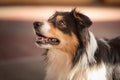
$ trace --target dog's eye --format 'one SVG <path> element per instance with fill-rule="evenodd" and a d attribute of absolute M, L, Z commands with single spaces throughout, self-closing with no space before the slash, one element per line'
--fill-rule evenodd
<path fill-rule="evenodd" d="M 59 20 L 61 21 L 58 21 L 58 26 L 63 27 L 65 27 L 65 22 L 63 20 Z"/>
<path fill-rule="evenodd" d="M 60 25 L 64 25 L 64 21 L 62 20 L 60 21 L 59 22 Z"/>

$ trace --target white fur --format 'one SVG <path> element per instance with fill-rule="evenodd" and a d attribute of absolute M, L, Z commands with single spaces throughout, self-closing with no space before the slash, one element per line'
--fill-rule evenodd
<path fill-rule="evenodd" d="M 87 72 L 87 80 L 107 80 L 106 77 L 106 67 L 103 63 L 100 67 L 93 69 L 89 69 Z"/>
<path fill-rule="evenodd" d="M 90 63 L 96 63 L 95 58 L 94 60 L 94 55 L 97 48 L 98 47 L 97 42 L 92 32 L 89 31 L 90 37 L 90 42 L 88 43 L 87 50 L 86 49 L 87 53 L 88 59 Z"/>
<path fill-rule="evenodd" d="M 48 22 L 46 20 L 40 28 L 41 33 L 46 36 L 48 36 L 48 33 L 47 33 L 50 29 L 51 28 Z"/>

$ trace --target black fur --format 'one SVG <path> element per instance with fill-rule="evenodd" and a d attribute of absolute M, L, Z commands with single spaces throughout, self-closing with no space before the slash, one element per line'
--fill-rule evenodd
<path fill-rule="evenodd" d="M 94 56 L 98 64 L 99 63 L 102 61 L 108 64 L 114 64 L 112 65 L 119 64 L 120 64 L 120 37 L 117 37 L 117 38 L 109 40 L 107 40 L 105 44 L 103 41 L 99 40 L 97 40 L 98 46 L 98 48 L 95 54 L 95 56 Z"/>
<path fill-rule="evenodd" d="M 113 64 L 120 63 L 120 37 L 118 37 L 114 39 L 108 41 L 108 43 L 110 46 L 110 62 Z"/>
<path fill-rule="evenodd" d="M 102 41 L 101 40 L 97 40 L 98 48 L 95 53 L 94 57 L 98 64 L 102 62 L 100 61 L 103 61 L 107 63 L 109 62 L 108 56 L 110 55 L 110 50 L 109 46 Z"/>

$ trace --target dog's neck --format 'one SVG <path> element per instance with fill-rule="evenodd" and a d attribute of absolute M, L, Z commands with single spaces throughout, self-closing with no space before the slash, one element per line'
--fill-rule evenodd
<path fill-rule="evenodd" d="M 72 64 L 70 60 L 71 60 L 69 56 L 68 57 L 67 53 L 60 51 L 62 50 L 55 49 L 51 49 L 49 50 L 48 51 L 47 56 L 48 60 L 47 69 L 47 74 L 46 72 L 47 75 L 45 80 L 66 80 L 66 77 L 71 69 Z"/>

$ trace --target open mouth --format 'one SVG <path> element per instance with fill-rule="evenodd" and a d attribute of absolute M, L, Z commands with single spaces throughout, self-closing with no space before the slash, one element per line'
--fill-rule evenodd
<path fill-rule="evenodd" d="M 60 42 L 58 39 L 54 38 L 47 37 L 40 34 L 37 34 L 36 43 L 41 44 L 48 45 L 49 44 L 54 45 L 58 45 Z"/>

